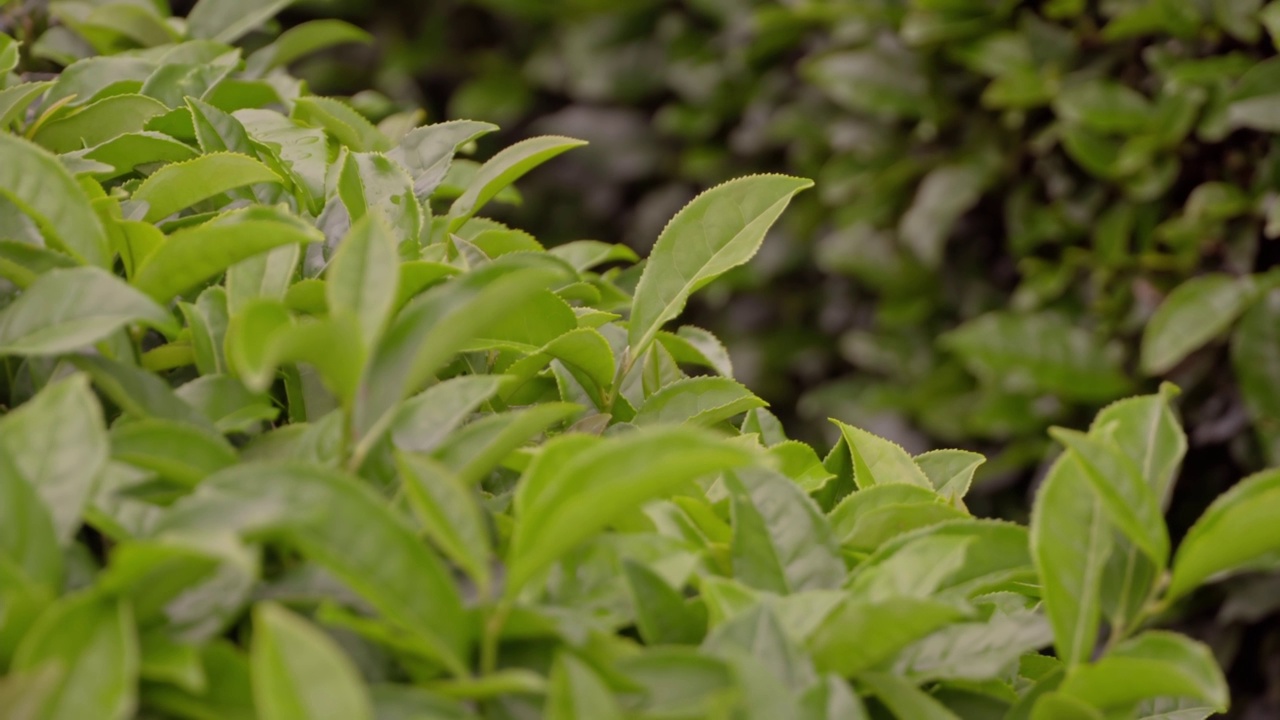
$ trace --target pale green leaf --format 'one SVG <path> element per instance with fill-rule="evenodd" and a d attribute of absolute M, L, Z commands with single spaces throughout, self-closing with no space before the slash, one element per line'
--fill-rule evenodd
<path fill-rule="evenodd" d="M 952 449 L 941 449 L 927 452 L 916 456 L 912 459 L 929 480 L 940 496 L 953 503 L 961 502 L 968 492 L 975 472 L 986 460 L 981 454 L 968 451 Z"/>
<path fill-rule="evenodd" d="M 812 185 L 809 180 L 778 175 L 761 175 L 733 180 L 702 193 L 678 213 L 664 229 L 657 240 L 637 287 L 632 305 L 628 336 L 632 357 L 639 357 L 648 347 L 663 324 L 679 315 L 692 293 L 729 270 L 745 263 L 756 253 L 769 229 L 780 216 L 794 195 Z"/>
<path fill-rule="evenodd" d="M 83 720 L 87 718 L 106 720 L 125 720 L 132 717 L 136 709 L 139 653 L 132 614 L 127 604 L 117 599 L 86 592 L 63 598 L 45 611 L 28 631 L 13 660 L 12 671 L 35 671 L 53 664 L 60 665 L 62 672 L 56 687 L 44 702 L 40 720 Z"/>
<path fill-rule="evenodd" d="M 391 149 L 391 143 L 376 127 L 350 105 L 331 98 L 308 96 L 298 98 L 294 103 L 292 117 L 305 125 L 322 129 L 351 150 L 359 152 L 384 152 Z"/>
<path fill-rule="evenodd" d="M 1280 505 L 1280 471 L 1271 470 L 1258 473 L 1242 480 L 1227 492 L 1217 497 L 1186 535 L 1175 555 L 1172 577 L 1166 595 L 1171 599 L 1181 597 L 1205 582 L 1258 566 L 1271 567 L 1280 548 L 1280 524 L 1275 521 L 1277 509 Z"/>
<path fill-rule="evenodd" d="M 169 110 L 161 103 L 151 98 L 140 95 L 125 94 L 108 97 L 77 109 L 41 126 L 32 139 L 37 143 L 55 153 L 64 153 L 96 146 L 124 134 L 140 132 L 151 118 L 165 113 Z"/>
<path fill-rule="evenodd" d="M 895 717 L 901 720 L 960 720 L 960 716 L 954 713 L 938 700 L 912 683 L 896 675 L 885 673 L 867 673 L 860 680 L 867 686 L 871 693 L 885 705 Z"/>
<path fill-rule="evenodd" d="M 552 666 L 545 715 L 546 720 L 621 720 L 624 716 L 621 708 L 607 685 L 587 664 L 566 652 L 558 653 Z"/>
<path fill-rule="evenodd" d="M 1157 566 L 1163 567 L 1168 561 L 1170 543 L 1159 502 L 1139 469 L 1111 438 L 1101 434 L 1102 430 L 1087 435 L 1062 428 L 1052 428 L 1051 435 L 1065 446 L 1075 458 L 1111 521 L 1134 543 L 1144 550 Z"/>
<path fill-rule="evenodd" d="M 490 588 L 490 559 L 492 544 L 484 515 L 475 490 L 463 482 L 446 468 L 438 463 L 412 453 L 403 453 L 397 455 L 397 463 L 403 487 L 427 534 L 447 556 L 465 570 L 476 582 L 483 596 L 487 596 Z"/>
<path fill-rule="evenodd" d="M 905 648 L 938 630 L 964 618 L 967 613 L 957 605 L 924 598 L 896 598 L 888 601 L 870 602 L 851 597 L 821 623 L 808 643 L 818 670 L 836 672 L 846 677 L 863 674 L 888 661 Z"/>
<path fill-rule="evenodd" d="M 360 338 L 366 347 L 373 347 L 388 321 L 397 292 L 399 276 L 396 245 L 383 220 L 375 215 L 369 215 L 355 222 L 328 267 L 326 277 L 326 300 L 331 313 L 349 315 L 353 323 L 360 331 Z"/>
<path fill-rule="evenodd" d="M 254 536 L 271 530 L 284 535 L 288 541 L 339 578 L 388 620 L 417 637 L 436 652 L 439 660 L 454 672 L 461 670 L 469 635 L 459 592 L 446 567 L 417 537 L 414 531 L 365 483 L 341 472 L 301 463 L 242 463 L 205 479 L 192 494 L 174 504 L 156 533 L 222 531 Z"/>
<path fill-rule="evenodd" d="M 72 176 L 53 155 L 32 143 L 7 133 L 0 133 L 0 155 L 6 159 L 0 166 L 0 194 L 16 205 L 36 222 L 49 245 L 63 250 L 85 263 L 106 268 L 109 260 L 109 242 L 105 231 L 85 194 Z"/>
<path fill-rule="evenodd" d="M 836 420 L 832 420 L 841 431 L 842 435 L 850 450 L 854 465 L 854 481 L 861 490 L 878 485 L 897 484 L 909 484 L 932 489 L 933 484 L 907 452 L 897 444 Z"/>
<path fill-rule="evenodd" d="M 132 194 L 133 203 L 146 204 L 145 221 L 154 222 L 164 219 L 177 212 L 240 187 L 265 182 L 282 183 L 282 178 L 258 160 L 242 154 L 224 152 L 204 155 L 189 161 L 167 165 L 149 176 Z"/>
<path fill-rule="evenodd" d="M 517 521 L 508 556 L 507 595 L 512 597 L 537 574 L 569 550 L 598 533 L 622 513 L 632 511 L 638 505 L 704 475 L 752 463 L 754 453 L 689 427 L 661 427 L 642 430 L 602 440 L 568 457 L 547 450 L 556 444 L 583 442 L 573 435 L 549 442 L 524 475 L 516 500 Z"/>
<path fill-rule="evenodd" d="M 1105 711 L 1124 711 L 1138 701 L 1161 697 L 1187 698 L 1207 703 L 1219 712 L 1225 712 L 1229 704 L 1229 690 L 1212 652 L 1207 646 L 1180 635 L 1164 631 L 1149 631 L 1119 644 L 1097 662 L 1077 668 L 1063 682 L 1059 691 Z"/>
<path fill-rule="evenodd" d="M 321 241 L 322 237 L 314 228 L 281 210 L 265 207 L 253 207 L 231 212 L 198 226 L 176 231 L 138 267 L 132 285 L 157 301 L 166 302 L 247 259 L 285 245 L 298 245 Z"/>
<path fill-rule="evenodd" d="M 254 631 L 251 654 L 252 681 L 255 704 L 262 720 L 373 720 L 372 704 L 355 665 L 335 642 L 305 620 L 275 604 L 261 603 L 254 609 Z"/>
<path fill-rule="evenodd" d="M 1090 659 L 1096 642 L 1101 613 L 1101 584 L 1105 566 L 1112 550 L 1111 529 L 1101 502 L 1094 493 L 1085 470 L 1073 455 L 1067 454 L 1060 457 L 1051 468 L 1035 498 L 1030 525 L 1032 554 L 1041 582 L 1041 592 L 1054 632 L 1058 656 L 1067 664 L 1073 666 Z M 1070 542 L 1064 542 L 1063 538 L 1075 538 Z"/>
<path fill-rule="evenodd" d="M 480 136 L 497 130 L 497 126 L 488 123 L 468 120 L 455 120 L 426 126 L 409 131 L 387 155 L 405 168 L 413 179 L 415 196 L 421 200 L 428 198 L 443 181 L 459 148 Z"/>
<path fill-rule="evenodd" d="M 38 279 L 12 304 L 0 312 L 0 355 L 54 355 L 82 349 L 104 339 L 121 328 L 131 324 L 142 324 L 172 333 L 176 326 L 174 318 L 152 300 L 113 275 L 93 267 L 49 271 Z"/>
<path fill-rule="evenodd" d="M 649 397 L 640 408 L 632 422 L 638 425 L 670 424 L 713 425 L 755 408 L 768 405 L 738 382 L 724 377 L 696 377 L 682 380 L 669 384 Z"/>
<path fill-rule="evenodd" d="M 730 550 L 735 577 L 749 586 L 782 594 L 807 590 L 838 588 L 845 576 L 845 568 L 834 536 L 824 517 L 810 498 L 786 477 L 765 469 L 744 469 L 727 473 L 724 478 L 732 503 L 734 533 Z"/>
<path fill-rule="evenodd" d="M 107 460 L 108 444 L 101 406 L 91 391 L 86 376 L 78 374 L 47 386 L 31 400 L 0 418 L 0 450 L 12 463 L 19 476 L 8 481 L 28 483 L 46 505 L 60 544 L 67 545 L 80 525 L 82 514 L 98 476 Z"/>
<path fill-rule="evenodd" d="M 497 154 L 481 166 L 465 191 L 451 205 L 448 216 L 447 232 L 454 232 L 500 192 L 534 168 L 571 149 L 585 145 L 585 141 L 557 136 L 542 136 L 528 139 L 510 146 Z"/>

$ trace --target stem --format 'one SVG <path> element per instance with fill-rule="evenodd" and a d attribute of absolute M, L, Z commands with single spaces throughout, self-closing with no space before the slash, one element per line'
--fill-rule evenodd
<path fill-rule="evenodd" d="M 497 667 L 499 641 L 501 632 L 513 608 L 511 602 L 503 599 L 488 617 L 485 626 L 480 649 L 480 668 L 482 676 L 493 673 Z"/>

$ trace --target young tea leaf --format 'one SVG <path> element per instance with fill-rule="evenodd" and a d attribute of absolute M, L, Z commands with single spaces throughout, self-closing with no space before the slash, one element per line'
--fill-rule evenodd
<path fill-rule="evenodd" d="M 769 229 L 783 212 L 794 195 L 813 185 L 809 180 L 777 175 L 763 175 L 730 181 L 702 193 L 676 215 L 659 236 L 637 287 L 631 310 L 628 337 L 632 357 L 641 357 L 663 324 L 679 315 L 692 293 L 729 270 L 745 263 L 756 253 Z"/>

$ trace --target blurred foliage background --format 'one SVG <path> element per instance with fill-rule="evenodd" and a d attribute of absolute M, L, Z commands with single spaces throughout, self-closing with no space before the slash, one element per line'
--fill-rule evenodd
<path fill-rule="evenodd" d="M 319 93 L 345 94 L 375 122 L 421 109 L 430 121 L 465 118 L 498 122 L 504 131 L 482 141 L 481 156 L 524 136 L 558 132 L 592 141 L 521 182 L 522 204 L 506 206 L 500 218 L 552 242 L 594 237 L 647 249 L 671 214 L 703 187 L 751 172 L 785 172 L 815 178 L 819 191 L 802 195 L 756 261 L 717 285 L 688 317 L 718 334 L 729 346 L 738 378 L 768 399 L 795 436 L 819 441 L 833 416 L 895 439 L 915 453 L 932 447 L 964 447 L 990 454 L 970 503 L 976 513 L 1024 518 L 1047 450 L 1046 426 L 1082 426 L 1102 404 L 1170 380 L 1182 388 L 1181 408 L 1193 445 L 1169 516 L 1175 537 L 1240 474 L 1280 462 L 1280 290 L 1275 289 L 1280 229 L 1280 0 L 377 0 L 307 0 L 283 14 L 284 25 L 337 16 L 369 32 L 373 40 L 308 57 L 293 67 Z M 1261 574 L 1218 586 L 1191 604 L 1182 623 L 1212 643 L 1230 670 L 1242 717 L 1280 718 L 1280 625 L 1269 619 L 1280 605 L 1280 578 Z M 77 50 L 53 32 L 35 56 L 73 57 Z"/>

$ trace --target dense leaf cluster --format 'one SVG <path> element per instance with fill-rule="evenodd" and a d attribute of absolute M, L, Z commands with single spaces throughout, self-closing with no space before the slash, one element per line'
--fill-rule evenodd
<path fill-rule="evenodd" d="M 394 2 L 376 14 L 414 28 L 414 34 L 384 38 L 396 71 L 377 77 L 388 94 L 404 95 L 406 73 L 423 78 L 429 93 L 457 81 L 446 114 L 514 122 L 536 117 L 532 129 L 584 136 L 595 145 L 583 167 L 525 188 L 538 197 L 536 226 L 573 235 L 626 225 L 636 246 L 645 244 L 653 220 L 692 190 L 746 172 L 781 170 L 818 179 L 819 192 L 801 201 L 784 242 L 735 281 L 744 292 L 705 319 L 743 359 L 744 381 L 785 402 L 825 380 L 800 408 L 811 421 L 834 413 L 882 424 L 916 446 L 981 442 L 1004 449 L 1000 468 L 1026 467 L 1044 456 L 1043 429 L 1054 422 L 1083 422 L 1098 406 L 1164 376 L 1186 389 L 1194 433 L 1205 442 L 1227 444 L 1242 468 L 1276 462 L 1280 407 L 1276 364 L 1256 361 L 1274 353 L 1278 303 L 1269 274 L 1279 218 L 1275 105 L 1280 94 L 1280 62 L 1273 57 L 1280 5 L 1259 0 L 1142 0 L 1037 2 L 829 0 L 571 3 L 573 10 L 529 0 L 482 0 L 468 4 L 485 10 L 418 13 Z M 423 52 L 407 41 L 421 32 L 473 25 L 473 34 L 440 32 L 457 45 L 452 53 Z M 312 76 L 342 81 L 318 66 Z"/>
<path fill-rule="evenodd" d="M 183 19 L 152 3 L 54 3 L 64 33 L 32 44 L 82 43 L 99 52 L 42 81 L 13 74 L 23 50 L 12 37 L 0 41 L 0 279 L 0 398 L 0 713 L 43 720 L 138 718 L 310 720 L 505 718 L 904 718 L 1199 718 L 1227 709 L 1228 689 L 1207 646 L 1152 626 L 1203 582 L 1270 564 L 1279 546 L 1280 473 L 1254 475 L 1216 501 L 1175 552 L 1162 517 L 1187 446 L 1167 389 L 1106 406 L 1087 432 L 1054 430 L 1063 449 L 1040 490 L 1029 527 L 971 517 L 964 500 L 982 456 L 957 449 L 911 455 L 898 445 L 836 420 L 839 441 L 826 456 L 788 437 L 762 400 L 734 380 L 728 353 L 709 331 L 675 322 L 694 292 L 750 260 L 807 179 L 761 174 L 723 183 L 692 200 L 661 231 L 645 264 L 624 246 L 582 240 L 547 249 L 533 236 L 479 215 L 525 173 L 582 143 L 550 135 L 518 142 L 481 163 L 462 157 L 493 125 L 464 120 L 416 126 L 411 112 L 374 124 L 345 101 L 310 94 L 279 67 L 283 59 L 356 34 L 341 24 L 302 25 L 248 56 L 233 44 L 285 3 L 203 0 Z"/>

